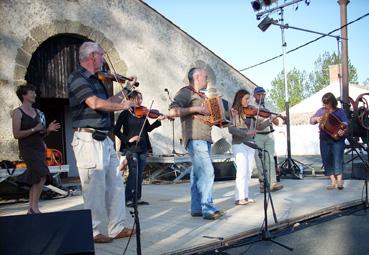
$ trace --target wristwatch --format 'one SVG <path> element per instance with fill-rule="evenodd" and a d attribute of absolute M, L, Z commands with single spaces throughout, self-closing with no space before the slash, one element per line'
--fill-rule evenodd
<path fill-rule="evenodd" d="M 35 131 L 33 127 L 31 130 L 33 133 Z"/>

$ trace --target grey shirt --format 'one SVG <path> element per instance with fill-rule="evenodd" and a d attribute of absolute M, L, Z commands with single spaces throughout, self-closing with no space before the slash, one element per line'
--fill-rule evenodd
<path fill-rule="evenodd" d="M 241 116 L 236 116 L 238 117 L 234 117 L 232 123 L 228 128 L 230 134 L 231 132 L 232 136 L 232 144 L 240 144 L 244 142 L 244 141 L 248 141 L 253 140 L 253 137 L 246 134 L 250 129 L 246 123 L 246 119 Z M 253 125 L 252 122 L 251 125 Z"/>
<path fill-rule="evenodd" d="M 189 140 L 202 140 L 207 141 L 211 143 L 212 142 L 211 135 L 211 127 L 200 120 L 196 118 L 192 114 L 180 117 L 182 130 L 182 136 L 185 148 L 187 145 Z M 199 95 L 191 90 L 189 86 L 187 86 L 180 89 L 177 93 L 169 107 L 169 109 L 176 108 L 176 107 L 185 108 L 193 106 L 199 106 L 203 104 L 205 98 L 203 98 Z"/>

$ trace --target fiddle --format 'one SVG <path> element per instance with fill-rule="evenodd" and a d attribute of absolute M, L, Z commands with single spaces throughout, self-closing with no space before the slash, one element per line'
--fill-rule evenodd
<path fill-rule="evenodd" d="M 114 74 L 110 72 L 102 71 L 100 71 L 96 73 L 97 78 L 102 81 L 115 81 L 121 83 L 123 83 L 128 80 L 129 81 L 133 81 L 133 79 L 131 78 L 129 78 L 119 74 Z M 136 81 L 133 85 L 134 87 L 138 87 L 139 86 L 139 82 Z"/>
<path fill-rule="evenodd" d="M 158 110 L 154 109 L 147 109 L 149 108 L 142 106 L 137 107 L 133 108 L 133 114 L 138 118 L 142 118 L 148 116 L 150 118 L 156 119 L 157 118 L 160 116 L 164 116 L 164 114 L 160 113 Z"/>
<path fill-rule="evenodd" d="M 246 117 L 254 117 L 257 115 L 263 118 L 268 118 L 272 115 L 277 115 L 275 116 L 280 117 L 283 119 L 285 118 L 281 115 L 277 113 L 275 113 L 263 108 L 258 108 L 254 106 L 248 105 L 250 106 L 244 107 L 243 108 L 243 112 Z"/>

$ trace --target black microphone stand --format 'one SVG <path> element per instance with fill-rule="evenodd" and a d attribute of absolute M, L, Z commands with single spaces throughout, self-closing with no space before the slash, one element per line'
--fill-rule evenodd
<path fill-rule="evenodd" d="M 278 223 L 274 207 L 273 202 L 270 191 L 270 187 L 269 182 L 267 176 L 267 172 L 265 167 L 265 163 L 263 157 L 263 153 L 265 156 L 265 153 L 270 153 L 266 150 L 259 148 L 256 144 L 254 148 L 254 146 L 250 146 L 258 151 L 258 157 L 260 158 L 263 170 L 264 183 L 263 187 L 264 191 L 264 216 L 263 227 L 261 235 L 261 239 L 249 243 L 247 244 L 251 244 L 263 241 L 270 241 L 280 246 L 289 250 L 289 251 L 293 251 L 293 248 L 292 248 L 274 240 L 268 228 L 268 219 L 267 214 L 268 206 L 267 193 L 271 205 L 274 219 L 275 223 L 279 224 Z"/>
<path fill-rule="evenodd" d="M 134 161 L 135 165 L 135 173 L 136 171 L 135 179 L 135 188 L 130 191 L 133 193 L 133 213 L 131 210 L 130 212 L 132 216 L 133 218 L 134 216 L 134 222 L 136 226 L 136 249 L 137 255 L 141 255 L 141 246 L 140 229 L 140 225 L 138 207 L 138 161 L 137 157 L 133 154 L 131 159 Z"/>
<path fill-rule="evenodd" d="M 172 153 L 173 155 L 180 154 L 175 151 L 175 141 L 174 126 L 174 120 L 175 119 L 171 120 L 172 126 Z M 168 89 L 164 89 L 164 90 L 167 94 L 170 101 L 170 102 L 174 102 L 173 101 L 169 93 L 169 90 Z"/>

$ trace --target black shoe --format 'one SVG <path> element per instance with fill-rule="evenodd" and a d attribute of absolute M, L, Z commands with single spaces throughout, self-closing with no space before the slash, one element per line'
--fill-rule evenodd
<path fill-rule="evenodd" d="M 225 213 L 221 211 L 217 211 L 211 214 L 207 214 L 203 215 L 203 219 L 210 220 L 215 220 L 223 216 L 224 214 Z"/>
<path fill-rule="evenodd" d="M 139 205 L 149 205 L 149 202 L 144 201 L 140 200 L 138 200 L 137 203 Z"/>
<path fill-rule="evenodd" d="M 202 212 L 194 212 L 196 213 L 191 213 L 191 216 L 194 217 L 202 217 Z"/>

